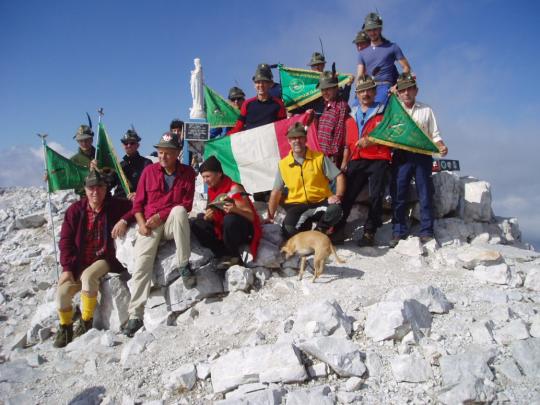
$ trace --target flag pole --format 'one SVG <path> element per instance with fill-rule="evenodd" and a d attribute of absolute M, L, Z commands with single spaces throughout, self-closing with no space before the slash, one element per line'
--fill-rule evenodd
<path fill-rule="evenodd" d="M 94 159 L 97 159 L 97 153 L 99 145 L 99 130 L 101 123 L 102 118 L 104 114 L 104 110 L 103 107 L 99 107 L 97 111 L 98 115 L 98 145 L 96 145 L 95 154 Z"/>
<path fill-rule="evenodd" d="M 51 224 L 52 233 L 53 241 L 53 247 L 55 260 L 56 272 L 57 280 L 59 277 L 59 271 L 57 249 L 55 231 L 53 216 L 52 210 L 52 206 L 51 195 L 49 187 L 47 187 L 48 200 L 49 204 L 49 213 Z M 38 132 L 37 136 L 41 138 L 43 147 L 44 161 L 44 168 L 45 174 L 47 178 L 47 185 L 49 185 L 49 180 L 47 174 L 48 174 L 47 167 L 46 141 L 45 138 L 49 135 L 45 134 L 39 134 Z"/>

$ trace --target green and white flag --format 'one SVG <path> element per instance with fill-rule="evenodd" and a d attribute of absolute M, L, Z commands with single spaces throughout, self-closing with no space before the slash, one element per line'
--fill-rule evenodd
<path fill-rule="evenodd" d="M 104 170 L 106 173 L 112 170 L 116 173 L 120 184 L 127 196 L 128 195 L 135 190 L 130 190 L 129 182 L 126 177 L 120 164 L 116 153 L 112 143 L 103 125 L 100 121 L 99 125 L 96 158 L 99 169 Z"/>
<path fill-rule="evenodd" d="M 86 167 L 80 166 L 76 164 L 69 159 L 61 155 L 46 145 L 45 146 L 46 169 L 47 173 L 48 187 L 49 192 L 54 192 L 59 190 L 74 189 L 83 187 L 85 179 L 89 173 L 89 169 Z"/>
<path fill-rule="evenodd" d="M 317 71 L 308 70 L 304 69 L 290 68 L 279 65 L 278 67 L 282 89 L 282 98 L 285 106 L 289 111 L 302 106 L 322 96 L 321 92 L 317 87 L 321 73 Z M 348 74 L 338 74 L 338 86 L 343 87 L 348 83 L 352 75 Z"/>
<path fill-rule="evenodd" d="M 236 107 L 232 105 L 216 92 L 204 84 L 204 94 L 206 114 L 206 118 L 211 128 L 229 127 L 233 127 L 237 121 L 240 115 L 240 111 Z"/>
<path fill-rule="evenodd" d="M 438 148 L 428 135 L 423 132 L 405 110 L 395 95 L 392 93 L 385 108 L 383 119 L 368 135 L 370 141 L 395 148 L 423 154 L 431 155 L 439 152 Z"/>

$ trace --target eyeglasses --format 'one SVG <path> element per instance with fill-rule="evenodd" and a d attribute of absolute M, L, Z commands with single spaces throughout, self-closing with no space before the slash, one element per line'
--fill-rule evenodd
<path fill-rule="evenodd" d="M 138 143 L 139 142 L 130 141 L 128 142 L 123 142 L 124 145 L 129 146 L 137 145 Z"/>

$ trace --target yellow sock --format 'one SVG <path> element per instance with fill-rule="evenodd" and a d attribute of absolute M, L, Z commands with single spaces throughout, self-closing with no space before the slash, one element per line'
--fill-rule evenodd
<path fill-rule="evenodd" d="M 88 321 L 93 318 L 93 314 L 96 306 L 97 304 L 97 296 L 90 297 L 86 293 L 82 292 L 81 295 L 81 317 L 83 321 Z"/>
<path fill-rule="evenodd" d="M 66 325 L 71 325 L 73 321 L 72 319 L 73 317 L 73 309 L 69 309 L 71 310 L 63 311 L 58 310 L 59 320 L 60 320 L 60 324 L 65 326 Z"/>

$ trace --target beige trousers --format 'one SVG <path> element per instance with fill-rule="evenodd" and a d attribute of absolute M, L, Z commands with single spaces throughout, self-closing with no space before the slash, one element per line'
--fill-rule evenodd
<path fill-rule="evenodd" d="M 56 298 L 57 306 L 58 310 L 64 310 L 72 307 L 72 300 L 74 295 L 81 290 L 94 294 L 98 292 L 101 278 L 110 271 L 110 267 L 106 260 L 98 260 L 83 271 L 79 280 L 74 281 L 76 282 L 66 281 L 58 286 Z"/>
<path fill-rule="evenodd" d="M 190 251 L 190 230 L 187 211 L 181 206 L 176 206 L 171 211 L 165 223 L 154 229 L 150 236 L 145 236 L 138 233 L 134 249 L 135 254 L 134 269 L 131 280 L 131 298 L 128 310 L 130 319 L 143 319 L 144 308 L 150 292 L 151 278 L 155 259 L 159 244 L 162 238 L 169 240 L 174 239 L 176 247 L 177 262 L 179 267 L 187 265 L 189 261 Z"/>

